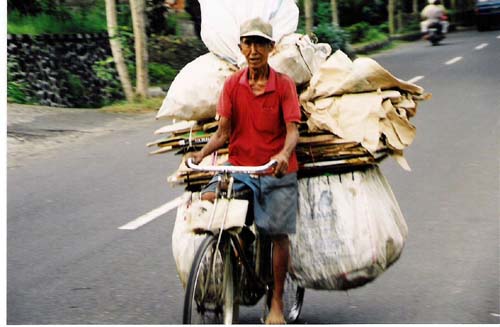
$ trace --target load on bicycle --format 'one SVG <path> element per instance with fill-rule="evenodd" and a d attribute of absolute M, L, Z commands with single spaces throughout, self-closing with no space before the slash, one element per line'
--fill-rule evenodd
<path fill-rule="evenodd" d="M 294 321 L 300 314 L 305 288 L 343 290 L 361 286 L 373 280 L 399 258 L 407 235 L 407 227 L 391 188 L 376 165 L 387 156 L 393 156 L 405 169 L 409 169 L 402 152 L 415 138 L 415 127 L 408 121 L 416 112 L 417 102 L 426 97 L 422 88 L 398 79 L 368 57 L 352 60 L 339 50 L 332 55 L 328 44 L 315 44 L 306 36 L 294 33 L 298 23 L 298 9 L 294 1 L 242 1 L 236 8 L 230 0 L 214 2 L 200 0 L 202 15 L 202 38 L 211 52 L 189 63 L 175 79 L 157 116 L 182 120 L 162 128 L 155 133 L 169 135 L 148 145 L 160 148 L 154 154 L 176 151 L 184 156 L 178 169 L 168 180 L 186 187 L 185 201 L 179 208 L 172 238 L 173 251 L 180 279 L 186 290 L 183 323 L 237 323 L 239 305 L 254 305 L 266 294 L 263 319 L 266 323 L 277 324 Z"/>

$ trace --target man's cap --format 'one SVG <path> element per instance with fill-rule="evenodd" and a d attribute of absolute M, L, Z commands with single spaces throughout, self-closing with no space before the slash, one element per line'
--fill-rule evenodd
<path fill-rule="evenodd" d="M 272 25 L 266 22 L 260 18 L 254 18 L 244 22 L 240 27 L 240 38 L 250 36 L 257 36 L 262 37 L 269 40 L 269 41 L 273 41 L 272 36 L 273 32 L 272 31 Z"/>

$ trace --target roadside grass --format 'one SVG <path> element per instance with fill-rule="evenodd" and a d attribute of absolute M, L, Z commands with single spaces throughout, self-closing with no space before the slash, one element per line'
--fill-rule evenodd
<path fill-rule="evenodd" d="M 375 38 L 371 39 L 367 41 L 359 42 L 351 44 L 354 48 L 358 48 L 362 47 L 375 43 L 384 42 L 388 40 L 389 40 L 389 36 L 384 34 L 382 34 Z"/>
<path fill-rule="evenodd" d="M 374 51 L 370 54 L 377 54 L 377 53 L 386 51 L 394 49 L 404 44 L 409 43 L 408 41 L 394 40 L 393 40 L 385 46 L 380 49 Z"/>
<path fill-rule="evenodd" d="M 163 101 L 164 97 L 152 97 L 147 99 L 139 100 L 135 100 L 130 102 L 124 101 L 116 102 L 110 105 L 102 107 L 103 108 L 98 109 L 105 112 L 116 113 L 141 113 L 152 112 L 156 111 L 160 108 Z"/>

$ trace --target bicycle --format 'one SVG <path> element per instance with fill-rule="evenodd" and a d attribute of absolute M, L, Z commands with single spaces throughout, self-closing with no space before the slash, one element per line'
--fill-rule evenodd
<path fill-rule="evenodd" d="M 214 229 L 212 225 L 214 221 L 218 203 L 223 203 L 240 197 L 233 192 L 234 177 L 230 174 L 236 173 L 253 174 L 262 174 L 267 172 L 277 163 L 273 159 L 265 165 L 252 167 L 234 166 L 208 166 L 202 167 L 194 164 L 188 159 L 187 166 L 196 171 L 215 172 L 220 173 L 216 189 L 216 195 L 210 219 L 207 228 L 196 231 L 207 235 L 199 247 L 193 261 L 186 289 L 183 313 L 183 324 L 220 323 L 229 324 L 238 322 L 239 305 L 255 305 L 266 294 L 266 299 L 261 320 L 265 319 L 270 306 L 273 288 L 272 268 L 272 245 L 269 239 L 258 233 L 254 225 L 250 227 L 244 225 L 227 227 L 226 222 L 228 217 L 229 205 L 225 209 L 219 228 Z M 283 297 L 284 303 L 284 312 L 287 323 L 295 322 L 299 317 L 303 302 L 305 289 L 297 285 L 287 273 Z M 241 241 L 246 235 L 254 236 L 255 240 L 248 244 L 249 240 Z M 250 193 L 245 193 L 242 197 L 245 201 L 249 200 Z M 253 234 L 248 232 L 253 229 Z"/>

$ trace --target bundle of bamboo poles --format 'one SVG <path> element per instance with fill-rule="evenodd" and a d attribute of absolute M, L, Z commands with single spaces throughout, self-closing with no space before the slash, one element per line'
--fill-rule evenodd
<path fill-rule="evenodd" d="M 296 149 L 297 158 L 299 163 L 299 176 L 309 176 L 328 173 L 335 173 L 348 170 L 355 170 L 362 167 L 376 164 L 388 155 L 384 148 L 372 154 L 359 143 L 346 141 L 328 132 L 312 133 L 308 132 L 306 121 L 302 121 L 299 126 L 300 137 Z M 167 125 L 155 131 L 156 135 L 162 135 L 162 137 L 146 145 L 157 148 L 149 153 L 153 155 L 173 152 L 181 157 L 180 164 L 177 170 L 168 177 L 168 182 L 174 185 L 183 185 L 188 191 L 196 191 L 203 187 L 211 178 L 214 174 L 203 172 L 194 172 L 185 166 L 185 158 L 188 153 L 200 150 L 216 131 L 218 122 L 215 118 L 211 120 L 199 121 L 181 121 Z M 199 165 L 220 165 L 228 161 L 228 150 L 227 146 L 220 149 L 215 153 L 205 158 Z"/>

